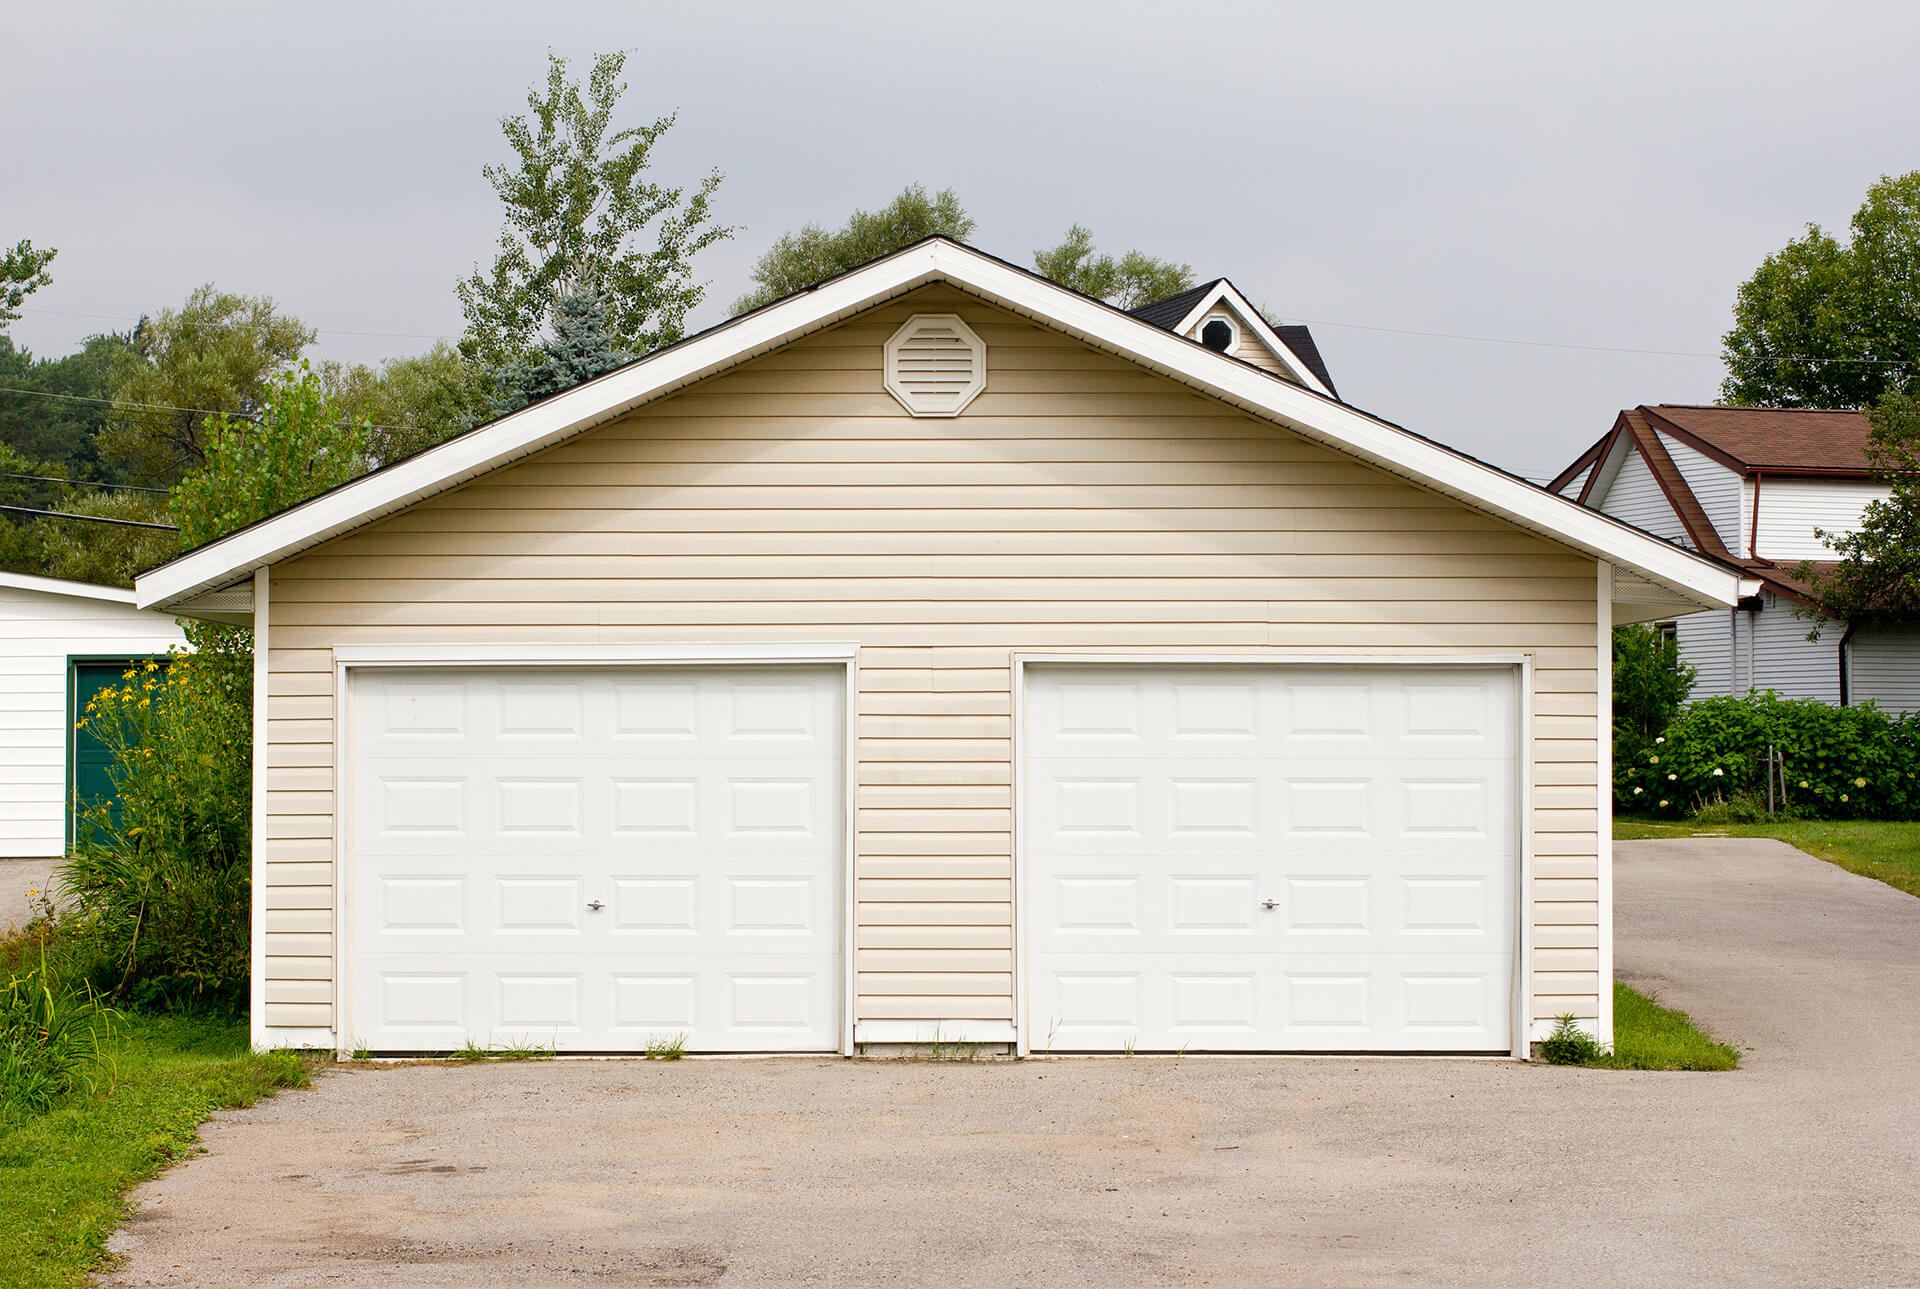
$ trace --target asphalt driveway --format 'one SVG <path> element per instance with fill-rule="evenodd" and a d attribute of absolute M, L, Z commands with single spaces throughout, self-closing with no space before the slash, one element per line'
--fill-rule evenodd
<path fill-rule="evenodd" d="M 121 1285 L 341 1286 L 798 1284 L 1015 1285 L 1908 1286 L 1920 1273 L 1920 902 L 1771 841 L 1622 843 L 1617 868 L 1619 969 L 1747 1048 L 1747 1069 L 1719 1076 L 1578 1071 L 1491 1061 L 1304 1059 L 1069 1060 L 973 1066 L 789 1060 L 563 1063 L 344 1071 L 207 1127 L 207 1153 L 139 1191 L 139 1213 L 117 1237 Z"/>

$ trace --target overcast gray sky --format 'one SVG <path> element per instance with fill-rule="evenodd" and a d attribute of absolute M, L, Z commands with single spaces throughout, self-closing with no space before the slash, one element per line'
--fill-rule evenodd
<path fill-rule="evenodd" d="M 322 330 L 318 354 L 365 361 L 414 351 L 463 327 L 452 284 L 491 256 L 500 214 L 480 167 L 507 154 L 497 120 L 520 109 L 551 48 L 587 67 L 597 50 L 629 48 L 627 123 L 677 109 L 681 119 L 656 154 L 656 178 L 681 183 L 720 167 L 719 215 L 745 230 L 700 264 L 713 286 L 695 324 L 720 321 L 758 253 L 784 230 L 883 203 L 909 181 L 955 187 L 978 222 L 977 245 L 1023 264 L 1079 220 L 1110 250 L 1138 247 L 1226 277 L 1284 319 L 1309 321 L 1348 401 L 1513 470 L 1550 476 L 1635 402 L 1711 402 L 1722 374 L 1716 355 L 1737 284 L 1810 220 L 1841 229 L 1877 176 L 1920 168 L 1920 5 L 1904 0 L 1623 4 L 693 4 L 39 4 L 0 8 L 0 109 L 9 125 L 0 185 L 0 239 L 59 247 L 54 280 L 11 334 L 43 355 L 181 300 L 198 283 L 268 295 Z"/>

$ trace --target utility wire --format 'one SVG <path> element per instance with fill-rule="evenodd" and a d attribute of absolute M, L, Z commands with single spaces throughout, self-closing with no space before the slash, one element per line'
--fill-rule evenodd
<path fill-rule="evenodd" d="M 152 522 L 38 509 L 9 505 L 0 505 L 0 512 L 17 513 L 45 517 L 51 517 L 167 531 L 178 531 L 178 526 Z"/>
<path fill-rule="evenodd" d="M 170 490 L 155 487 L 109 483 L 101 481 L 77 480 L 52 477 L 0 472 L 0 478 L 81 486 L 102 489 L 132 491 L 169 495 Z"/>
<path fill-rule="evenodd" d="M 0 393 L 49 398 L 109 405 L 117 408 L 182 413 L 207 416 L 226 416 L 256 424 L 260 423 L 259 418 L 242 413 L 190 408 L 162 404 L 130 402 L 118 399 L 75 395 L 0 385 Z M 368 422 L 369 428 L 416 432 L 420 427 Z"/>
<path fill-rule="evenodd" d="M 1562 342 L 1402 328 L 1325 319 L 1295 318 L 1296 323 L 1423 338 L 1592 352 L 1718 360 L 1724 355 L 1703 351 L 1686 351 Z M 1912 360 L 1848 358 L 1796 354 L 1767 356 L 1767 361 L 1865 365 L 1910 366 Z M 312 328 L 319 335 L 400 338 L 452 341 L 454 336 L 436 334 L 326 328 Z M 139 321 L 140 317 L 23 307 L 20 312 L 121 321 Z M 187 323 L 177 318 L 174 323 L 212 329 L 229 329 L 249 324 L 224 322 Z"/>

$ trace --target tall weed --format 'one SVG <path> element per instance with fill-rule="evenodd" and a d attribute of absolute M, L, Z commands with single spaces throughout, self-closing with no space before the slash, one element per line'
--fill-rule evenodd
<path fill-rule="evenodd" d="M 72 933 L 93 945 L 100 967 L 94 983 L 121 999 L 160 1009 L 236 1006 L 244 996 L 249 965 L 251 676 L 250 642 L 244 632 L 202 633 L 197 652 L 177 655 L 165 669 L 150 663 L 129 671 L 120 686 L 103 690 L 89 706 L 84 723 L 112 752 L 115 801 L 87 810 L 60 880 L 73 902 Z"/>

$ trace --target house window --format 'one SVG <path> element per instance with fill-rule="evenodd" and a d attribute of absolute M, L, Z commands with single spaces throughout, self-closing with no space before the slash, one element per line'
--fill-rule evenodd
<path fill-rule="evenodd" d="M 1677 622 L 1670 620 L 1656 623 L 1655 628 L 1665 643 L 1677 644 Z"/>
<path fill-rule="evenodd" d="M 1200 336 L 1201 342 L 1204 346 L 1217 352 L 1224 353 L 1230 352 L 1238 343 L 1238 330 L 1230 320 L 1220 315 L 1208 319 L 1202 328 Z"/>

